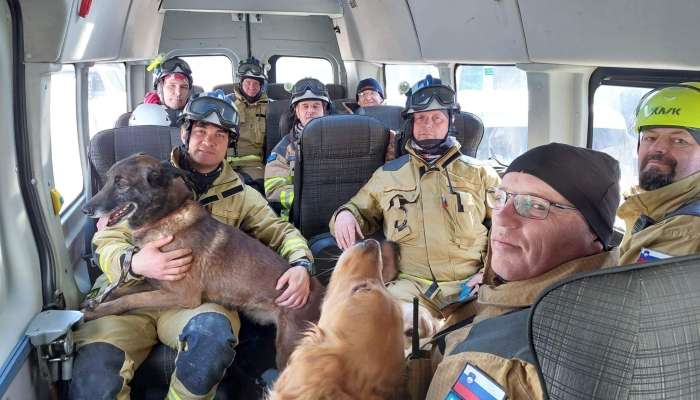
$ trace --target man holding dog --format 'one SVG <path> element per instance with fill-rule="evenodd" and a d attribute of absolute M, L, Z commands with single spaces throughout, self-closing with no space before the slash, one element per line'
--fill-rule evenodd
<path fill-rule="evenodd" d="M 484 284 L 479 290 L 475 306 L 477 312 L 472 322 L 447 335 L 444 355 L 430 385 L 427 399 L 462 399 L 475 390 L 485 390 L 492 398 L 526 399 L 543 398 L 543 392 L 528 342 L 528 323 L 529 308 L 543 289 L 574 274 L 618 265 L 618 250 L 610 248 L 616 209 L 619 203 L 619 167 L 616 160 L 602 152 L 556 143 L 552 143 L 532 149 L 514 160 L 507 169 L 501 184 L 488 189 L 488 206 L 494 210 L 490 238 L 490 258 L 485 269 Z"/>
<path fill-rule="evenodd" d="M 74 333 L 78 351 L 75 362 L 71 396 L 77 399 L 115 398 L 129 399 L 129 383 L 135 371 L 158 341 L 179 350 L 167 399 L 210 399 L 214 397 L 217 386 L 234 357 L 240 323 L 237 312 L 216 304 L 206 303 L 194 309 L 148 309 L 99 318 L 85 323 Z M 182 146 L 173 150 L 172 163 L 191 174 L 191 185 L 198 201 L 219 221 L 235 226 L 272 248 L 290 262 L 291 266 L 277 282 L 277 289 L 283 291 L 276 301 L 282 307 L 299 308 L 305 304 L 309 296 L 311 254 L 305 239 L 293 226 L 280 220 L 257 191 L 245 185 L 225 160 L 227 148 L 237 139 L 239 122 L 235 106 L 221 91 L 191 99 L 183 111 L 184 121 L 181 127 Z M 159 249 L 171 241 L 172 237 L 152 242 L 139 249 L 130 244 L 130 233 L 124 225 L 98 231 L 93 239 L 100 268 L 105 272 L 95 283 L 95 290 L 101 293 L 118 284 L 129 284 L 145 278 L 164 280 L 180 280 L 186 273 L 192 260 L 189 249 L 180 249 L 164 252 Z"/>
<path fill-rule="evenodd" d="M 656 259 L 700 253 L 700 162 L 700 81 L 661 88 L 652 91 L 641 100 L 637 110 L 635 125 L 636 132 L 640 134 L 638 147 L 639 169 L 639 186 L 632 188 L 618 212 L 618 216 L 625 221 L 626 229 L 621 246 L 621 264 L 652 261 Z"/>
<path fill-rule="evenodd" d="M 387 163 L 376 171 L 370 180 L 350 201 L 339 208 L 331 219 L 330 229 L 341 249 L 347 249 L 359 238 L 372 234 L 382 227 L 385 238 L 400 244 L 399 278 L 389 284 L 388 289 L 401 302 L 406 330 L 412 327 L 412 298 L 420 298 L 420 324 L 417 329 L 421 337 L 430 337 L 437 328 L 435 319 L 449 316 L 452 306 L 469 295 L 470 289 L 466 283 L 481 267 L 487 244 L 487 229 L 484 222 L 490 216 L 486 206 L 486 189 L 499 184 L 500 179 L 493 169 L 459 153 L 460 145 L 449 132 L 453 125 L 453 116 L 460 111 L 454 91 L 429 75 L 414 86 L 408 94 L 405 112 L 409 138 L 406 147 L 408 154 Z"/>

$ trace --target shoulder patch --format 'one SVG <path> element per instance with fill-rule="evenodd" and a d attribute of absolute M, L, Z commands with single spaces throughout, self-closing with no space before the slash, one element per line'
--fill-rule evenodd
<path fill-rule="evenodd" d="M 503 400 L 507 397 L 503 388 L 497 384 L 494 380 L 478 368 L 468 363 L 462 371 L 445 399 L 448 400 L 470 400 L 474 399 Z"/>
<path fill-rule="evenodd" d="M 389 162 L 384 164 L 382 168 L 382 170 L 387 171 L 396 171 L 400 169 L 402 167 L 409 162 L 410 158 L 410 155 L 406 154 L 402 156 Z"/>
<path fill-rule="evenodd" d="M 274 151 L 272 152 L 271 152 L 267 159 L 267 161 L 268 163 L 274 161 L 276 159 L 277 155 Z"/>
<path fill-rule="evenodd" d="M 639 264 L 656 261 L 673 257 L 669 255 L 661 252 L 646 248 L 642 248 L 639 257 L 635 263 Z"/>

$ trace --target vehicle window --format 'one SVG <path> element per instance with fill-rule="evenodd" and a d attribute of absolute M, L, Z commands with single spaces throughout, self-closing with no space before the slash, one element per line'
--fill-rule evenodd
<path fill-rule="evenodd" d="M 231 61 L 227 56 L 221 55 L 210 55 L 208 56 L 182 56 L 180 57 L 188 63 L 192 71 L 193 84 L 202 87 L 204 91 L 212 91 L 214 86 L 222 84 L 229 84 L 233 83 L 233 65 Z"/>
<path fill-rule="evenodd" d="M 636 108 L 639 101 L 651 88 L 603 85 L 596 89 L 593 100 L 593 111 L 592 148 L 607 153 L 619 161 L 621 172 L 620 188 L 622 192 L 637 184 L 638 178 L 637 155 L 637 135 L 633 128 Z"/>
<path fill-rule="evenodd" d="M 88 74 L 88 100 L 89 130 L 91 139 L 97 133 L 103 130 L 113 128 L 115 123 L 119 116 L 127 111 L 127 98 L 125 78 L 125 68 L 123 63 L 106 63 L 104 64 L 96 64 L 89 69 Z"/>
<path fill-rule="evenodd" d="M 79 196 L 83 189 L 83 174 L 80 161 L 80 148 L 78 140 L 76 109 L 76 83 L 75 70 L 72 65 L 64 65 L 60 71 L 51 74 L 50 81 L 50 117 L 51 151 L 54 185 L 61 194 L 64 200 L 63 210 Z"/>
<path fill-rule="evenodd" d="M 332 65 L 328 60 L 320 58 L 282 56 L 281 56 L 274 61 L 275 77 L 275 82 L 280 83 L 288 83 L 293 84 L 299 80 L 306 77 L 316 78 L 325 84 L 334 83 L 334 77 Z"/>
<path fill-rule="evenodd" d="M 477 152 L 477 159 L 493 159 L 504 164 L 508 164 L 514 159 L 527 150 L 528 128 L 528 93 L 526 73 L 514 66 L 493 66 L 459 65 L 456 70 L 456 79 L 457 95 L 462 111 L 470 112 L 481 118 L 485 129 L 483 138 Z"/>
<path fill-rule="evenodd" d="M 402 82 L 407 82 L 410 87 L 430 73 L 433 77 L 439 78 L 439 72 L 437 66 L 424 64 L 418 65 L 400 64 L 389 64 L 384 66 L 384 70 L 386 83 L 385 90 L 386 98 L 384 104 L 401 106 L 405 106 L 406 100 L 405 95 L 401 93 L 400 86 Z"/>

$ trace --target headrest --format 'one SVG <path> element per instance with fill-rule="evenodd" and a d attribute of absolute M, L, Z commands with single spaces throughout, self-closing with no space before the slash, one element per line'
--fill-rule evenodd
<path fill-rule="evenodd" d="M 118 128 L 125 127 L 129 126 L 129 120 L 131 116 L 132 112 L 127 112 L 122 114 L 121 114 L 118 118 L 115 123 L 114 128 Z"/>
<path fill-rule="evenodd" d="M 460 151 L 464 154 L 471 157 L 476 157 L 477 150 L 484 134 L 484 127 L 482 122 L 476 115 L 466 112 L 455 113 L 454 121 L 455 135 L 462 146 Z"/>
<path fill-rule="evenodd" d="M 284 88 L 284 84 L 280 83 L 268 83 L 267 94 L 269 99 L 276 100 L 291 99 L 291 93 Z"/>
<path fill-rule="evenodd" d="M 372 118 L 350 115 L 340 115 L 336 114 L 315 119 L 309 122 L 303 132 L 304 154 L 306 155 L 315 148 L 324 149 L 317 156 L 325 159 L 366 157 L 376 141 L 380 140 L 385 144 L 388 136 L 384 133 L 386 128 L 378 121 Z"/>
<path fill-rule="evenodd" d="M 201 86 L 193 85 L 192 88 L 192 94 L 199 94 L 203 92 L 204 91 L 202 87 Z"/>
<path fill-rule="evenodd" d="M 326 88 L 328 92 L 330 99 L 333 100 L 343 99 L 346 98 L 346 90 L 344 86 L 339 84 L 325 84 Z"/>
<path fill-rule="evenodd" d="M 380 121 L 387 128 L 398 132 L 402 127 L 404 121 L 402 114 L 403 107 L 399 106 L 385 105 L 378 105 L 380 106 L 363 107 L 359 108 L 357 114 L 360 115 L 366 115 L 374 118 Z"/>
<path fill-rule="evenodd" d="M 225 92 L 223 93 L 229 94 L 234 93 L 235 88 L 237 84 L 232 83 L 229 83 L 225 84 L 220 84 L 213 87 L 212 91 L 215 91 L 219 89 L 223 91 Z"/>
<path fill-rule="evenodd" d="M 608 269 L 569 279 L 545 291 L 535 303 L 530 316 L 531 341 L 541 370 L 542 380 L 550 399 L 607 399 L 686 398 L 699 388 L 697 368 L 700 358 L 700 290 L 700 257 L 692 256 L 651 263 Z"/>

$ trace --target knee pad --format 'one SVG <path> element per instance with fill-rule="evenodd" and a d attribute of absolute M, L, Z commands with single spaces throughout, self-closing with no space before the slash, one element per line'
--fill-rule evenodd
<path fill-rule="evenodd" d="M 104 342 L 90 343 L 79 350 L 74 360 L 70 395 L 70 399 L 114 399 L 122 388 L 124 380 L 120 373 L 126 357 L 124 352 L 115 346 Z"/>
<path fill-rule="evenodd" d="M 230 322 L 225 315 L 213 312 L 207 312 L 193 317 L 186 325 L 179 337 L 180 342 L 184 345 L 178 354 L 176 362 L 176 377 L 190 392 L 196 395 L 203 395 L 209 392 L 223 377 L 226 370 L 233 361 L 235 354 L 234 348 L 237 343 L 237 339 L 232 330 Z"/>

